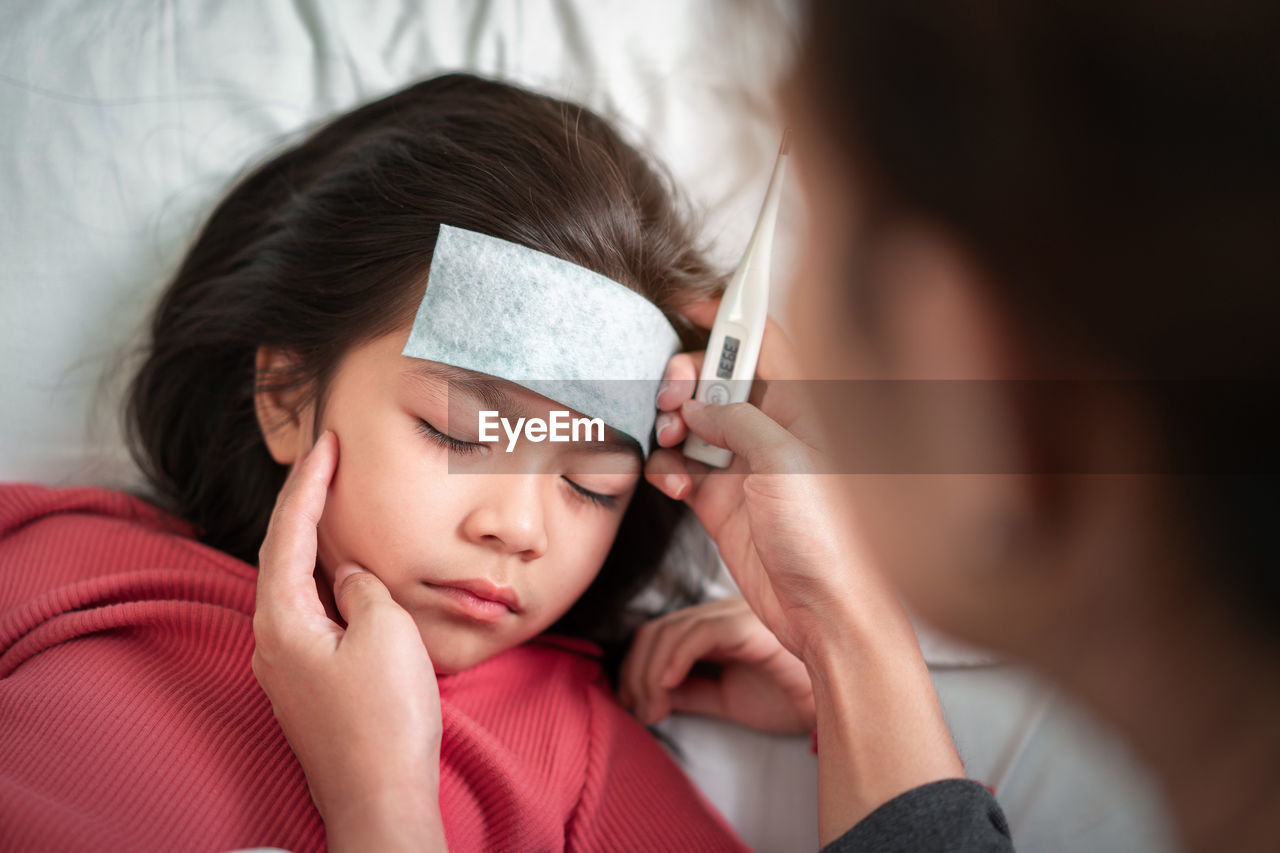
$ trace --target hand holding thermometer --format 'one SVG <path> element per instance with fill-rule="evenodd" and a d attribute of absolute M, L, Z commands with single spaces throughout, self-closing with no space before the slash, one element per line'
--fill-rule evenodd
<path fill-rule="evenodd" d="M 789 149 L 790 129 L 784 132 L 779 152 L 758 219 L 743 257 L 727 285 L 713 324 L 694 398 L 712 404 L 723 404 L 746 401 L 750 391 L 764 332 L 767 315 L 772 242 L 784 169 Z M 718 468 L 728 467 L 733 458 L 732 452 L 709 443 L 690 433 L 683 443 L 683 455 Z"/>

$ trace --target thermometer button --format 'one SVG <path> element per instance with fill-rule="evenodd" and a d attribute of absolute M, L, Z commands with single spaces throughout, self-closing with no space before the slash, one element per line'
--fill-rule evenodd
<path fill-rule="evenodd" d="M 730 399 L 729 389 L 724 385 L 717 383 L 709 387 L 705 398 L 707 403 L 718 405 L 722 405 L 728 403 Z"/>

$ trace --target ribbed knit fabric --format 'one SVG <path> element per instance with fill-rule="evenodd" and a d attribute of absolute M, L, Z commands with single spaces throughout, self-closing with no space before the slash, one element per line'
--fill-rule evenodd
<path fill-rule="evenodd" d="M 0 487 L 0 850 L 214 850 L 273 845 L 300 853 L 325 849 L 324 830 L 301 771 L 250 668 L 256 569 L 193 540 L 189 526 L 126 494 L 93 488 L 53 489 L 19 483 Z M 745 849 L 734 833 L 648 732 L 613 701 L 590 643 L 545 637 L 439 681 L 444 726 L 440 801 L 450 851 L 711 851 Z"/>

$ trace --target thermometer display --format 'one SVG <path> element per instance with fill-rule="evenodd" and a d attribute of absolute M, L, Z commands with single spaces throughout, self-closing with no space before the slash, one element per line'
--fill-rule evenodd
<path fill-rule="evenodd" d="M 762 206 L 749 242 L 740 262 L 725 286 L 708 341 L 694 397 L 713 406 L 747 402 L 768 319 L 769 276 L 773 231 L 779 204 L 781 183 L 789 149 L 790 131 L 784 133 Z M 726 468 L 732 463 L 734 454 L 726 448 L 714 445 L 694 434 L 689 434 L 684 440 L 683 455 L 715 468 Z"/>
<path fill-rule="evenodd" d="M 731 378 L 740 343 L 740 339 L 730 336 L 725 336 L 716 372 L 717 377 L 727 379 Z"/>

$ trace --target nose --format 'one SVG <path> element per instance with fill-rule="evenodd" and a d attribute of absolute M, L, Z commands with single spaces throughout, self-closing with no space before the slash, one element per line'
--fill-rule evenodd
<path fill-rule="evenodd" d="M 544 490 L 547 479 L 554 479 L 554 475 L 526 473 L 522 474 L 482 474 L 472 475 L 485 480 L 478 487 L 473 507 L 463 521 L 463 533 L 468 540 L 483 546 L 494 548 L 504 553 L 519 554 L 525 559 L 534 559 L 544 554 L 547 548 L 547 533 L 544 515 Z"/>

